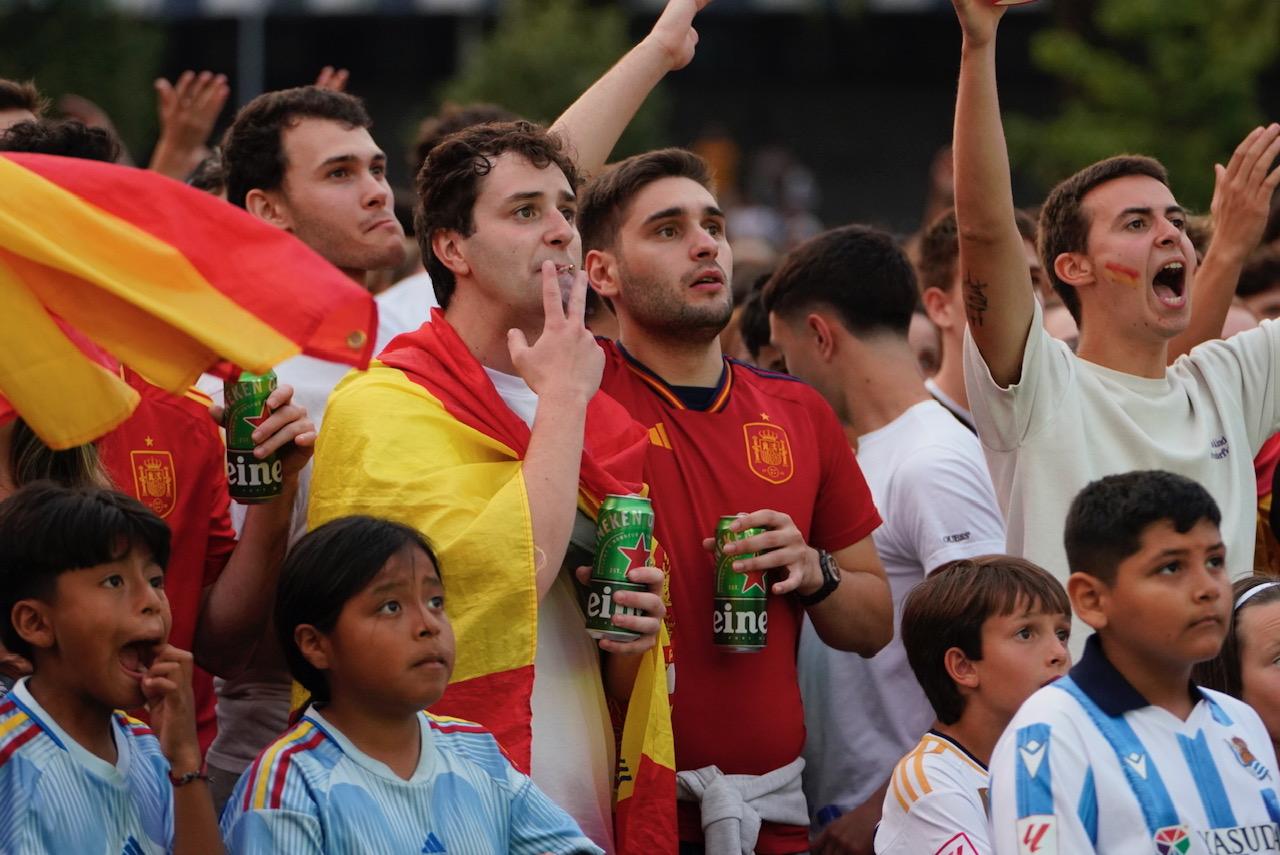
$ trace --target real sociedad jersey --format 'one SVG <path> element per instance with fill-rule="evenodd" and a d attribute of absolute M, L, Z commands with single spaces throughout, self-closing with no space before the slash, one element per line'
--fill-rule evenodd
<path fill-rule="evenodd" d="M 313 707 L 294 728 L 266 749 L 242 776 L 225 808 L 220 826 L 229 853 L 255 853 L 395 855 L 486 855 L 490 853 L 603 853 L 580 830 L 570 816 L 544 795 L 528 777 L 516 771 L 487 731 L 473 723 L 421 714 L 421 748 L 418 767 L 410 779 L 402 779 L 383 764 L 360 751 Z"/>
<path fill-rule="evenodd" d="M 173 833 L 172 788 L 168 778 L 169 764 L 148 726 L 117 711 L 111 725 L 118 757 L 114 765 L 93 754 L 70 738 L 35 701 L 22 679 L 0 704 L 0 853 L 67 855 L 151 855 L 171 851 Z"/>
<path fill-rule="evenodd" d="M 962 746 L 944 734 L 930 730 L 916 747 L 899 761 L 893 773 L 875 838 L 875 855 L 990 855 L 988 820 L 988 775 L 986 767 Z"/>
<path fill-rule="evenodd" d="M 1093 852 L 1126 855 L 1234 855 L 1280 851 L 1280 804 L 1274 748 L 1258 715 L 1243 702 L 1214 691 L 1193 687 L 1199 699 L 1185 721 L 1147 702 L 1106 659 L 1096 635 L 1091 636 L 1080 661 L 1066 677 L 1036 692 L 1021 708 L 995 747 L 991 765 L 993 840 L 998 855 L 1070 855 Z"/>

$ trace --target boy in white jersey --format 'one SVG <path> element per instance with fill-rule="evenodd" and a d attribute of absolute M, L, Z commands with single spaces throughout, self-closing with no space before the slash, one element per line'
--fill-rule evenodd
<path fill-rule="evenodd" d="M 1071 661 L 1066 645 L 1070 629 L 1070 607 L 1065 590 L 1050 574 L 1027 561 L 1012 556 L 994 555 L 956 561 L 937 571 L 910 593 L 904 606 L 900 631 L 911 667 L 938 717 L 933 727 L 895 767 L 875 839 L 876 855 L 989 855 L 987 764 L 996 741 L 1022 702 L 1037 689 L 1065 674 Z"/>
<path fill-rule="evenodd" d="M 192 654 L 167 644 L 171 612 L 162 586 L 171 536 L 165 523 L 135 499 L 107 490 L 35 482 L 0 502 L 0 637 L 6 648 L 33 662 L 33 675 L 22 679 L 0 704 L 0 852 L 102 855 L 150 855 L 167 852 L 200 855 L 222 851 L 212 804 L 201 770 L 192 687 Z M 152 728 L 122 712 L 147 705 Z"/>
<path fill-rule="evenodd" d="M 1087 486 L 1073 501 L 1066 521 L 1065 548 L 1072 573 L 1067 586 L 1077 616 L 1096 630 L 1069 676 L 1035 693 L 1018 712 L 997 745 L 991 763 L 993 836 L 996 853 L 1158 853 L 1162 855 L 1280 852 L 1280 801 L 1277 797 L 1274 750 L 1258 714 L 1241 701 L 1191 682 L 1192 665 L 1214 656 L 1223 642 L 1232 606 L 1219 509 L 1204 487 L 1179 475 L 1147 471 L 1108 476 Z"/>
<path fill-rule="evenodd" d="M 361 515 L 335 519 L 304 536 L 293 549 L 282 570 L 275 610 L 275 627 L 294 678 L 310 692 L 313 702 L 295 727 L 266 749 L 242 777 L 223 812 L 222 831 L 231 853 L 467 853 L 601 853 L 567 814 L 511 765 L 492 736 L 478 725 L 456 719 L 437 719 L 422 711 L 441 697 L 453 671 L 454 636 L 444 607 L 444 588 L 429 544 L 414 528 Z"/>

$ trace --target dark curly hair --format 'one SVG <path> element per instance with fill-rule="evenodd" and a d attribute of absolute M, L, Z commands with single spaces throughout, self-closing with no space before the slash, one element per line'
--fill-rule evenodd
<path fill-rule="evenodd" d="M 54 155 L 107 162 L 116 162 L 121 149 L 117 140 L 107 129 L 91 128 L 76 120 L 60 120 L 38 119 L 19 122 L 0 132 L 0 151 L 21 152 Z"/>
<path fill-rule="evenodd" d="M 228 200 L 243 209 L 248 192 L 253 189 L 276 190 L 282 183 L 287 166 L 282 143 L 282 132 L 304 118 L 327 119 L 352 127 L 369 128 L 372 122 L 361 100 L 351 95 L 313 86 L 306 86 L 264 93 L 242 107 L 224 136 L 222 153 Z"/>
<path fill-rule="evenodd" d="M 473 213 L 481 181 L 492 169 L 494 159 L 509 152 L 521 155 L 537 168 L 558 167 L 576 192 L 580 182 L 578 169 L 559 138 L 538 125 L 525 121 L 487 123 L 466 128 L 445 138 L 431 150 L 416 179 L 417 201 L 414 217 L 414 229 L 425 266 L 430 275 L 440 307 L 447 308 L 456 287 L 455 275 L 433 254 L 432 238 L 439 230 L 453 230 L 468 238 L 474 231 Z"/>

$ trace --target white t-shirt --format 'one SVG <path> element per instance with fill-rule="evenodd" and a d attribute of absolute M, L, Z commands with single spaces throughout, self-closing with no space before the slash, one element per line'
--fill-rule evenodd
<path fill-rule="evenodd" d="M 981 762 L 948 736 L 931 729 L 895 767 L 874 840 L 875 855 L 990 855 L 988 804 L 988 772 Z"/>
<path fill-rule="evenodd" d="M 997 743 L 991 761 L 992 838 L 997 855 L 1076 855 L 1080 853 L 1159 853 L 1163 855 L 1280 852 L 1280 800 L 1277 796 L 1276 759 L 1270 738 L 1256 712 L 1241 701 L 1211 690 L 1197 689 L 1199 699 L 1185 722 L 1161 707 L 1152 706 L 1109 664 L 1095 635 L 1087 643 L 1084 656 L 1067 677 L 1039 690 L 1025 702 Z"/>
<path fill-rule="evenodd" d="M 588 633 L 568 566 L 562 571 L 539 605 L 532 699 L 531 779 L 578 822 L 585 834 L 607 851 L 612 853 L 612 774 L 615 764 L 612 728 L 601 680 L 598 648 Z M 538 403 L 538 396 L 520 377 L 484 368 L 510 410 L 532 427 Z M 595 528 L 585 516 L 577 514 L 569 555 L 589 556 L 594 547 Z M 576 564 L 567 556 L 566 564 Z"/>
<path fill-rule="evenodd" d="M 934 720 L 934 713 L 909 666 L 899 632 L 902 605 L 908 593 L 932 571 L 951 560 L 1004 551 L 1004 527 L 977 438 L 934 400 L 915 404 L 888 425 L 858 438 L 857 459 L 885 523 L 873 533 L 874 543 L 889 580 L 895 615 L 895 638 L 871 659 L 832 649 L 822 642 L 810 622 L 804 621 L 798 655 L 799 681 L 804 704 L 806 729 L 804 784 L 815 832 L 836 817 L 863 804 L 888 777 L 896 762 L 916 743 Z"/>
<path fill-rule="evenodd" d="M 228 682 L 216 678 L 218 733 L 207 754 L 208 763 L 221 770 L 241 772 L 287 725 L 291 696 L 290 680 L 277 655 L 264 659 L 257 656 L 247 669 Z M 375 355 L 396 335 L 415 330 L 428 319 L 435 300 L 429 276 L 424 273 L 403 280 L 374 298 L 378 305 L 378 326 Z M 278 383 L 294 386 L 294 403 L 304 406 L 318 430 L 321 426 L 330 393 L 352 367 L 299 354 L 275 367 Z M 291 512 L 290 545 L 305 533 L 312 466 L 309 462 L 298 475 L 298 489 Z M 223 379 L 204 374 L 197 385 L 218 404 L 224 403 Z M 231 516 L 238 533 L 243 530 L 246 506 L 232 501 Z"/>
<path fill-rule="evenodd" d="M 1044 331 L 1040 306 L 1036 304 L 1024 353 L 1019 383 L 1005 389 L 996 385 L 968 331 L 965 336 L 966 387 L 1008 530 L 1008 551 L 1040 565 L 1064 582 L 1069 575 L 1062 538 L 1069 504 L 1085 485 L 1106 475 L 1146 469 L 1167 470 L 1195 480 L 1208 490 L 1220 508 L 1228 569 L 1234 579 L 1252 572 L 1256 525 L 1256 479 L 1252 458 L 1280 424 L 1280 396 L 1276 395 L 1280 348 L 1280 325 L 1270 321 L 1229 339 L 1203 343 L 1169 367 L 1164 378 L 1152 379 L 1122 373 L 1087 362 Z M 1072 649 L 1077 653 L 1088 631 L 1078 620 L 1073 628 Z"/>
<path fill-rule="evenodd" d="M 378 310 L 378 328 L 374 351 L 376 357 L 391 339 L 402 333 L 418 329 L 422 324 L 430 321 L 431 309 L 438 306 L 432 282 L 428 273 L 423 271 L 405 278 L 375 296 Z"/>
<path fill-rule="evenodd" d="M 956 418 L 964 423 L 971 431 L 977 432 L 972 413 L 953 398 L 946 394 L 936 382 L 934 378 L 929 378 L 924 381 L 927 391 L 946 409 Z"/>

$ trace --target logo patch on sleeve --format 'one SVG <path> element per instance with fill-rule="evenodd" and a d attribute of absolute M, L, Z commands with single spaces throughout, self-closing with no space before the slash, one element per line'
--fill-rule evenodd
<path fill-rule="evenodd" d="M 934 855 L 978 855 L 977 849 L 968 836 L 963 831 L 954 836 L 935 851 Z"/>
<path fill-rule="evenodd" d="M 1018 847 L 1019 855 L 1058 855 L 1055 818 L 1050 815 L 1034 815 L 1019 820 L 1017 825 Z"/>

